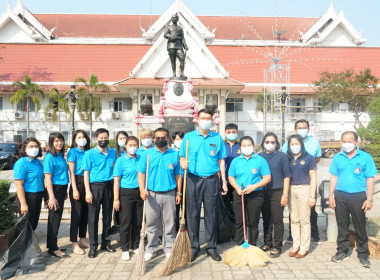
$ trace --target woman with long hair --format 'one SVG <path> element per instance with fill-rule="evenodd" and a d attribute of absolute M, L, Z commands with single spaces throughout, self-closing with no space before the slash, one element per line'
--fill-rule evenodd
<path fill-rule="evenodd" d="M 71 205 L 70 237 L 70 241 L 72 242 L 72 251 L 76 254 L 82 255 L 85 253 L 83 248 L 89 248 L 89 244 L 86 240 L 88 209 L 87 203 L 85 200 L 84 171 L 80 168 L 85 151 L 90 150 L 90 140 L 87 134 L 84 130 L 76 130 L 73 134 L 71 147 L 67 156 L 67 161 L 68 161 L 71 186 L 69 190 L 69 194 Z M 79 232 L 79 244 L 78 241 L 78 230 Z"/>
<path fill-rule="evenodd" d="M 316 163 L 315 158 L 306 152 L 302 137 L 298 134 L 295 134 L 289 137 L 287 155 L 289 158 L 290 169 L 291 173 L 290 188 L 290 200 L 289 205 L 291 224 L 291 230 L 293 238 L 293 246 L 289 253 L 289 257 L 304 258 L 308 253 L 310 244 L 311 232 L 310 217 L 311 209 L 315 204 L 316 200 L 315 196 L 316 188 Z"/>
<path fill-rule="evenodd" d="M 123 131 L 119 131 L 116 136 L 115 147 L 117 155 L 117 157 L 119 157 L 124 153 L 126 152 L 126 141 L 128 137 L 128 136 L 127 132 Z"/>
<path fill-rule="evenodd" d="M 64 205 L 64 201 L 67 197 L 67 189 L 69 181 L 68 168 L 68 164 L 64 158 L 65 146 L 64 136 L 58 132 L 54 132 L 49 135 L 48 146 L 48 152 L 45 157 L 43 162 L 45 178 L 45 183 L 48 194 L 48 203 L 47 203 L 49 210 L 48 219 L 47 242 L 48 253 L 53 256 L 61 258 L 65 256 L 64 252 L 60 250 L 57 244 L 57 238 L 62 216 Z"/>
<path fill-rule="evenodd" d="M 268 132 L 263 139 L 261 145 L 263 152 L 258 155 L 262 156 L 267 162 L 271 172 L 271 181 L 265 186 L 264 197 L 264 203 L 262 208 L 264 229 L 264 245 L 260 247 L 263 251 L 270 251 L 270 257 L 275 258 L 280 256 L 282 249 L 283 236 L 284 232 L 283 213 L 284 207 L 288 202 L 288 198 L 290 182 L 290 172 L 289 161 L 286 155 L 280 150 L 280 144 L 277 135 L 272 132 Z"/>
<path fill-rule="evenodd" d="M 140 156 L 136 155 L 138 147 L 138 139 L 133 136 L 129 136 L 126 142 L 126 153 L 122 154 L 116 161 L 113 173 L 114 179 L 114 201 L 113 206 L 115 211 L 119 212 L 120 224 L 120 241 L 122 252 L 122 260 L 130 260 L 129 249 L 133 250 L 135 254 L 138 253 L 139 239 L 142 221 L 143 200 L 141 198 L 137 178 L 137 166 L 139 162 Z"/>
<path fill-rule="evenodd" d="M 20 159 L 15 164 L 13 169 L 14 171 L 14 178 L 17 191 L 17 204 L 19 207 L 19 211 L 22 215 L 29 211 L 29 221 L 34 231 L 37 228 L 40 215 L 42 199 L 44 196 L 44 175 L 43 166 L 38 157 L 42 157 L 42 151 L 40 142 L 35 138 L 26 138 L 19 153 Z"/>

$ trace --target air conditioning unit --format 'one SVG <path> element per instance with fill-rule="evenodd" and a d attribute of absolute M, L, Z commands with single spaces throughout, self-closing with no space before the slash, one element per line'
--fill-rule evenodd
<path fill-rule="evenodd" d="M 112 119 L 118 120 L 119 118 L 120 120 L 120 116 L 119 112 L 112 112 Z"/>
<path fill-rule="evenodd" d="M 22 111 L 18 111 L 17 113 L 16 111 L 14 115 L 16 119 L 23 119 L 24 117 L 24 113 Z"/>
<path fill-rule="evenodd" d="M 52 114 L 50 111 L 48 114 L 47 112 L 46 119 L 47 120 L 51 120 L 52 118 Z"/>
<path fill-rule="evenodd" d="M 291 114 L 290 117 L 291 120 L 296 120 L 297 118 L 298 117 L 294 114 Z"/>

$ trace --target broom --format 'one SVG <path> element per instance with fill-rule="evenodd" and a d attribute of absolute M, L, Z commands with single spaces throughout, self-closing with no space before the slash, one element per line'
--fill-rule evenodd
<path fill-rule="evenodd" d="M 140 277 L 144 275 L 146 271 L 146 264 L 144 259 L 145 253 L 145 247 L 146 225 L 145 213 L 146 209 L 146 200 L 144 200 L 143 212 L 142 221 L 142 227 L 140 233 L 139 251 L 137 257 L 137 258 L 135 266 L 135 274 Z M 145 184 L 145 192 L 147 189 L 148 182 L 149 166 L 149 154 L 147 157 L 146 173 Z"/>
<path fill-rule="evenodd" d="M 175 270 L 188 265 L 191 261 L 191 245 L 186 226 L 185 221 L 186 189 L 187 169 L 185 169 L 184 172 L 183 197 L 182 206 L 182 216 L 179 231 L 173 244 L 169 259 L 162 265 L 157 267 L 152 273 L 152 277 L 160 277 L 165 276 L 169 274 Z M 188 154 L 189 140 L 187 140 L 186 145 L 186 162 L 188 159 Z"/>
<path fill-rule="evenodd" d="M 242 201 L 242 206 L 244 238 L 244 243 L 240 246 L 236 246 L 224 252 L 223 256 L 223 260 L 225 264 L 232 266 L 245 267 L 243 266 L 249 265 L 251 269 L 261 266 L 265 266 L 269 259 L 267 255 L 259 248 L 255 246 L 251 245 L 247 242 L 246 231 L 245 218 L 244 197 L 244 193 L 241 197 Z M 243 184 L 242 187 L 243 190 Z"/>

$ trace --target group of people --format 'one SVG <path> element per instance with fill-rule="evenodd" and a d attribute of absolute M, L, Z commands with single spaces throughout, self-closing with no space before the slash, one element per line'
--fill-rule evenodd
<path fill-rule="evenodd" d="M 249 136 L 238 137 L 238 125 L 229 123 L 225 128 L 226 141 L 217 133 L 210 130 L 212 123 L 212 112 L 203 108 L 198 114 L 199 128 L 189 133 L 175 132 L 172 136 L 173 147 L 169 146 L 169 131 L 163 127 L 153 131 L 145 128 L 139 132 L 139 139 L 122 131 L 117 134 L 115 149 L 109 147 L 109 131 L 103 128 L 96 130 L 95 135 L 96 146 L 90 149 L 90 139 L 84 130 L 78 130 L 73 134 L 71 147 L 65 160 L 65 142 L 62 133 L 51 133 L 48 142 L 48 151 L 42 164 L 38 158 L 42 155 L 41 146 L 36 138 L 26 138 L 21 149 L 21 157 L 14 166 L 14 175 L 21 215 L 30 211 L 30 222 L 34 230 L 37 226 L 43 197 L 49 210 L 47 236 L 48 253 L 56 257 L 64 257 L 66 253 L 57 246 L 57 238 L 68 187 L 71 206 L 70 239 L 74 254 L 85 254 L 84 248 L 89 248 L 88 257 L 93 258 L 97 257 L 99 216 L 101 207 L 103 225 L 100 250 L 115 252 L 106 236 L 111 227 L 112 214 L 120 229 L 120 242 L 123 260 L 130 260 L 130 252 L 138 253 L 144 200 L 146 204 L 146 225 L 147 241 L 145 251 L 145 262 L 154 258 L 161 242 L 165 256 L 169 258 L 179 224 L 179 210 L 183 195 L 182 190 L 184 170 L 187 170 L 186 201 L 186 222 L 191 245 L 191 262 L 197 259 L 200 249 L 199 231 L 202 205 L 204 216 L 207 255 L 217 262 L 222 259 L 217 250 L 218 195 L 228 195 L 231 199 L 235 217 L 235 242 L 240 246 L 244 241 L 242 199 L 244 200 L 248 238 L 248 242 L 253 245 L 257 244 L 259 233 L 259 221 L 262 213 L 264 229 L 264 243 L 260 248 L 265 251 L 269 251 L 272 258 L 280 257 L 282 251 L 284 231 L 283 208 L 288 204 L 290 212 L 290 229 L 288 242 L 293 243 L 288 256 L 300 259 L 308 254 L 311 240 L 320 245 L 315 208 L 317 189 L 316 169 L 321 155 L 320 142 L 308 135 L 309 124 L 305 119 L 295 122 L 295 132 L 281 148 L 277 135 L 270 132 L 265 135 L 261 143 L 261 153 L 256 153 L 254 140 Z M 374 177 L 377 173 L 372 157 L 358 148 L 358 135 L 350 130 L 342 135 L 342 151 L 335 156 L 330 167 L 331 178 L 329 204 L 336 212 L 338 227 L 337 253 L 331 260 L 338 263 L 347 257 L 349 216 L 351 215 L 357 235 L 357 248 L 360 264 L 369 268 L 368 254 L 368 240 L 365 228 L 365 212 L 371 209 L 374 189 Z M 88 225 L 89 243 L 85 240 Z"/>

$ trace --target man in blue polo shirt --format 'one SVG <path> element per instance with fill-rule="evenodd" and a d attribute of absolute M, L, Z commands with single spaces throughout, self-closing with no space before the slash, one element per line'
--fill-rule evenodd
<path fill-rule="evenodd" d="M 331 164 L 329 171 L 331 175 L 329 191 L 329 204 L 335 211 L 338 228 L 337 249 L 337 254 L 331 258 L 333 262 L 340 262 L 348 257 L 349 243 L 349 222 L 351 214 L 356 234 L 356 239 L 358 258 L 363 267 L 370 268 L 368 245 L 368 239 L 366 231 L 366 220 L 365 213 L 371 209 L 373 205 L 374 183 L 374 176 L 377 175 L 377 170 L 371 155 L 357 148 L 358 143 L 358 136 L 356 132 L 348 131 L 343 133 L 341 139 L 343 151 L 335 155 Z"/>
<path fill-rule="evenodd" d="M 309 135 L 308 135 L 310 127 L 308 121 L 304 119 L 301 119 L 296 121 L 294 128 L 295 128 L 295 133 L 300 134 L 303 139 L 306 151 L 315 158 L 317 165 L 322 155 L 320 144 L 318 140 Z M 315 244 L 320 244 L 322 243 L 319 236 L 317 221 L 318 219 L 318 214 L 316 210 L 314 205 L 311 209 L 310 219 L 311 225 L 311 236 Z M 292 238 L 291 233 L 289 228 L 289 236 L 287 240 L 288 243 L 292 243 Z M 288 145 L 285 143 L 282 148 L 282 150 L 285 154 L 287 151 Z"/>
<path fill-rule="evenodd" d="M 207 246 L 206 250 L 208 255 L 215 261 L 221 261 L 221 258 L 216 249 L 217 239 L 217 200 L 219 193 L 219 172 L 222 180 L 223 195 L 226 195 L 228 190 L 225 171 L 225 159 L 227 152 L 222 137 L 217 133 L 211 131 L 212 119 L 213 112 L 207 109 L 203 109 L 198 112 L 199 125 L 199 129 L 188 133 L 185 136 L 179 153 L 180 157 L 181 166 L 184 170 L 188 169 L 187 177 L 186 196 L 187 227 L 192 249 L 192 254 L 191 261 L 193 262 L 198 256 L 200 248 L 199 236 L 200 216 L 202 202 L 204 209 L 204 218 Z M 186 161 L 186 142 L 189 141 L 188 161 Z"/>
<path fill-rule="evenodd" d="M 179 162 L 179 157 L 177 152 L 168 148 L 169 134 L 168 130 L 164 128 L 159 128 L 154 131 L 155 147 L 146 150 L 142 155 L 137 169 L 138 173 L 138 181 L 141 198 L 147 202 L 146 207 L 147 243 L 145 257 L 145 261 L 150 261 L 156 254 L 159 244 L 159 231 L 161 224 L 163 230 L 162 247 L 165 254 L 166 258 L 170 258 L 170 252 L 174 242 L 176 234 L 175 230 L 176 214 L 176 204 L 180 204 L 182 193 L 182 179 Z M 147 191 L 145 191 L 145 174 L 148 173 L 148 178 Z M 146 170 L 148 154 L 149 156 L 149 170 Z"/>
<path fill-rule="evenodd" d="M 105 239 L 107 233 L 111 226 L 112 211 L 113 205 L 113 170 L 117 157 L 115 150 L 107 147 L 109 143 L 109 131 L 103 128 L 98 128 L 95 133 L 95 139 L 97 146 L 87 151 L 83 157 L 82 164 L 82 168 L 84 171 L 84 180 L 86 195 L 85 199 L 88 204 L 88 228 L 90 243 L 89 258 L 94 258 L 97 256 L 98 236 L 98 228 L 100 208 L 102 205 L 102 214 L 103 224 L 101 249 L 110 252 L 116 252 L 110 245 L 110 241 Z"/>

